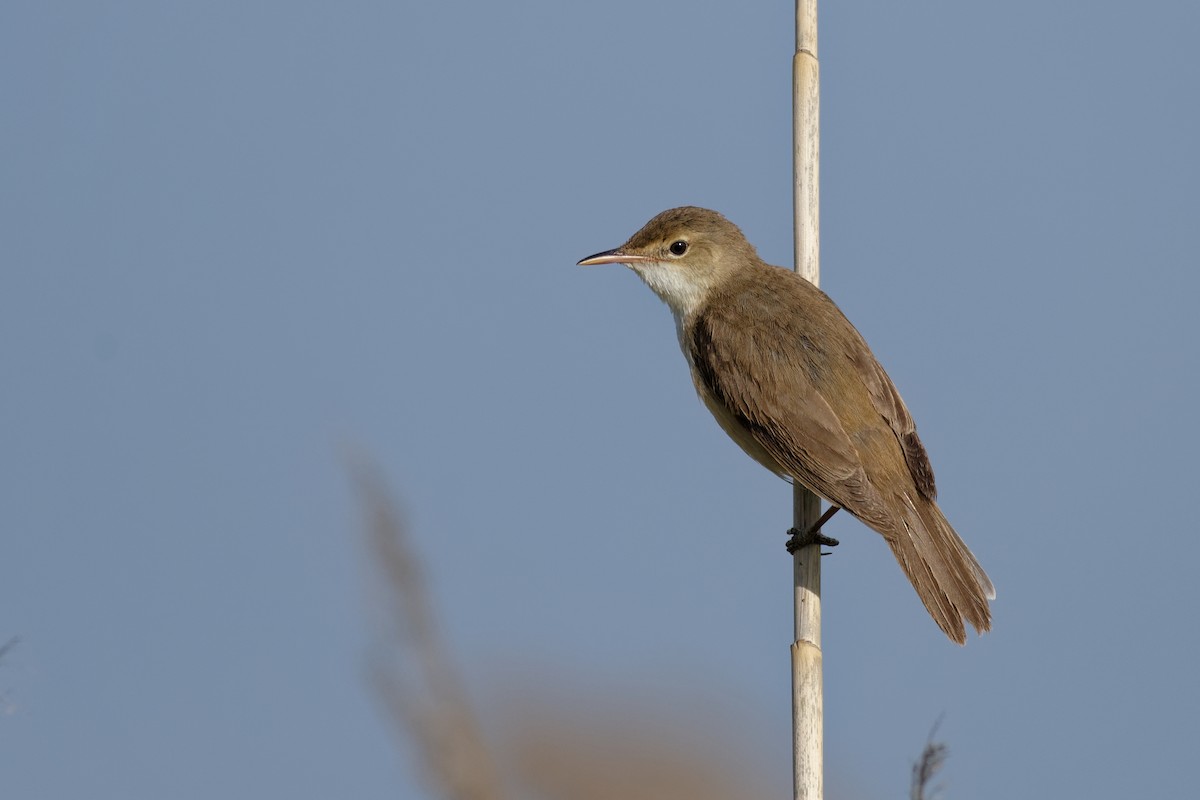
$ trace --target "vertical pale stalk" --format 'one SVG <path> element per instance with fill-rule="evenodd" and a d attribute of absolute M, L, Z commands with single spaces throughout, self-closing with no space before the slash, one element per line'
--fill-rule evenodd
<path fill-rule="evenodd" d="M 823 793 L 823 691 L 820 622 L 821 563 L 820 544 L 811 544 L 800 549 L 793 555 L 795 640 L 791 648 L 792 681 L 794 796 L 797 800 L 821 800 Z M 815 284 L 819 283 L 819 65 L 817 57 L 817 0 L 796 0 L 796 51 L 793 61 L 793 75 L 795 268 L 800 275 Z M 820 516 L 820 499 L 796 483 L 794 490 L 794 528 L 806 532 Z"/>

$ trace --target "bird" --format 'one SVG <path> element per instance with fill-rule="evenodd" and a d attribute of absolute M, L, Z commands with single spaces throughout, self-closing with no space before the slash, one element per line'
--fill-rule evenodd
<path fill-rule="evenodd" d="M 881 534 L 933 620 L 951 640 L 965 645 L 967 622 L 980 634 L 990 630 L 995 589 L 985 570 L 939 509 L 933 469 L 909 411 L 893 383 L 861 335 L 827 294 L 792 270 L 767 264 L 737 226 L 716 211 L 687 205 L 658 213 L 620 247 L 583 258 L 577 265 L 624 264 L 637 274 L 672 311 L 679 343 L 699 397 L 728 436 L 755 461 L 786 480 L 799 483 L 831 505 L 826 517 L 840 508 Z"/>

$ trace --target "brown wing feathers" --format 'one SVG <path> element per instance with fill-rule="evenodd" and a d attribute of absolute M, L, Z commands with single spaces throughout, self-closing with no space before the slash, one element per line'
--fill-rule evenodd
<path fill-rule="evenodd" d="M 985 573 L 937 507 L 933 472 L 910 415 L 898 392 L 856 331 L 829 299 L 791 272 L 766 267 L 730 289 L 751 294 L 754 307 L 769 310 L 748 327 L 743 316 L 722 311 L 738 304 L 737 296 L 706 305 L 691 323 L 689 353 L 696 379 L 733 416 L 751 438 L 776 461 L 785 473 L 831 502 L 846 509 L 883 535 L 930 614 L 949 637 L 960 643 L 965 641 L 964 619 L 981 632 L 991 628 L 987 598 L 995 594 Z M 818 341 L 804 330 L 807 320 L 795 312 L 822 316 L 824 337 Z M 772 303 L 773 295 L 787 295 L 782 301 Z"/>

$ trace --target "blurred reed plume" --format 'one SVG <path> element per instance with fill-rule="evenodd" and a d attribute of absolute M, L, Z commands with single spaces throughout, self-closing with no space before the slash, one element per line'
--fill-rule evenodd
<path fill-rule="evenodd" d="M 497 735 L 489 742 L 441 636 L 419 560 L 405 524 L 376 469 L 362 457 L 350 459 L 351 478 L 363 509 L 370 558 L 380 580 L 375 605 L 376 628 L 367 661 L 369 685 L 395 728 L 402 746 L 410 750 L 432 797 L 448 800 L 502 800 L 506 798 L 537 798 L 545 800 L 755 800 L 778 796 L 782 786 L 762 778 L 769 770 L 750 768 L 755 762 L 743 724 L 722 713 L 711 700 L 726 694 L 716 689 L 701 693 L 702 709 L 682 714 L 667 711 L 655 700 L 616 687 L 602 696 L 594 689 L 547 692 L 547 686 L 564 687 L 551 676 L 527 673 L 521 686 L 501 692 L 505 702 L 486 702 L 487 708 L 500 708 L 490 729 Z M 945 757 L 945 747 L 930 742 L 913 772 L 913 800 L 932 800 L 925 792 Z M 783 780 L 787 769 L 781 767 L 775 777 Z"/>
<path fill-rule="evenodd" d="M 382 612 L 374 641 L 368 655 L 368 678 L 374 692 L 398 730 L 416 746 L 417 760 L 427 784 L 437 796 L 450 800 L 503 800 L 492 758 L 456 670 L 440 638 L 420 566 L 408 537 L 408 532 L 375 469 L 360 457 L 351 461 L 352 477 L 366 515 L 366 530 L 371 559 L 383 579 L 378 602 Z"/>
<path fill-rule="evenodd" d="M 931 786 L 932 781 L 943 766 L 948 754 L 948 748 L 946 744 L 934 741 L 934 737 L 941 722 L 940 718 L 934 723 L 920 758 L 914 764 L 912 770 L 912 780 L 910 792 L 910 800 L 933 800 L 940 792 L 940 787 Z"/>

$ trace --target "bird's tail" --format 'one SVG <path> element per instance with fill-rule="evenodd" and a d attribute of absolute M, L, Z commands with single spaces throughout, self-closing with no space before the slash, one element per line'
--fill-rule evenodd
<path fill-rule="evenodd" d="M 907 512 L 900 525 L 885 537 L 898 561 L 927 609 L 942 630 L 959 645 L 966 642 L 965 622 L 969 622 L 980 634 L 991 629 L 990 601 L 996 597 L 994 586 L 977 560 L 951 526 L 934 501 L 919 497 L 915 500 L 905 496 L 902 501 Z"/>

